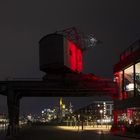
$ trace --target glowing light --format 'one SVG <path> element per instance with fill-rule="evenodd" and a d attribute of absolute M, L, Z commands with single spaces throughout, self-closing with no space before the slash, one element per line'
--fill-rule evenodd
<path fill-rule="evenodd" d="M 60 99 L 59 103 L 60 101 L 60 106 L 62 106 L 63 102 L 61 97 Z"/>
<path fill-rule="evenodd" d="M 82 51 L 81 50 L 77 48 L 77 70 L 78 72 L 82 72 Z"/>
<path fill-rule="evenodd" d="M 131 83 L 127 85 L 126 86 L 126 91 L 133 91 L 134 89 L 134 85 L 135 84 Z"/>
<path fill-rule="evenodd" d="M 116 110 L 115 109 L 113 113 L 114 115 L 114 124 L 117 124 L 118 122 L 118 111 Z"/>
<path fill-rule="evenodd" d="M 100 110 L 101 115 L 103 112 L 103 110 Z"/>
<path fill-rule="evenodd" d="M 79 48 L 72 42 L 68 40 L 68 44 L 67 48 L 68 46 L 69 57 L 68 55 L 69 65 L 70 67 L 73 71 L 82 72 L 83 67 L 82 64 L 83 66 L 82 61 L 82 50 Z"/>
<path fill-rule="evenodd" d="M 131 109 L 127 109 L 127 116 L 130 118 L 132 118 L 133 114 L 133 110 Z"/>
<path fill-rule="evenodd" d="M 69 60 L 70 68 L 74 71 L 76 71 L 76 46 L 74 45 L 75 44 L 70 41 L 68 41 L 69 53 L 70 51 L 69 56 Z"/>
<path fill-rule="evenodd" d="M 63 103 L 62 108 L 65 109 L 65 104 L 64 105 Z"/>
<path fill-rule="evenodd" d="M 111 127 L 111 125 L 107 125 L 109 126 L 107 128 L 106 125 L 103 125 L 99 127 L 99 125 L 97 126 L 92 127 L 90 126 L 84 126 L 84 130 L 101 130 L 106 131 L 110 131 Z M 72 127 L 74 126 L 58 126 L 55 128 L 61 129 L 65 131 L 77 131 L 75 132 L 80 131 L 82 131 L 82 126 L 77 127 L 79 126 Z M 108 122 L 110 122 L 109 120 Z M 102 131 L 98 131 L 100 132 Z"/>
<path fill-rule="evenodd" d="M 127 99 L 127 95 L 125 90 L 124 93 L 124 99 Z"/>

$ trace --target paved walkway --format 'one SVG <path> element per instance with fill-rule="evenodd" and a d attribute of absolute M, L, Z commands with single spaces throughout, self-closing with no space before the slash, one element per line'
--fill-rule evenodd
<path fill-rule="evenodd" d="M 19 133 L 20 134 L 12 139 L 17 140 L 134 140 L 131 138 L 125 137 L 115 136 L 109 133 L 109 131 L 93 130 L 75 131 L 70 130 L 58 127 L 46 126 L 34 126 L 34 127 L 23 130 Z M 7 139 L 9 138 L 8 136 Z"/>
<path fill-rule="evenodd" d="M 123 135 L 120 131 L 119 133 L 115 134 L 116 136 L 125 137 L 129 138 L 140 139 L 140 134 L 130 133 L 132 132 L 127 132 L 124 134 Z"/>
<path fill-rule="evenodd" d="M 4 139 L 6 135 L 6 131 L 7 131 L 5 127 L 1 127 L 0 125 L 0 140 L 3 140 Z"/>

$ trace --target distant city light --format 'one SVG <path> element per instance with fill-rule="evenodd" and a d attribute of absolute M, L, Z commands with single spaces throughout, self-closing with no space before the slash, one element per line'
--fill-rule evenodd
<path fill-rule="evenodd" d="M 64 105 L 63 103 L 62 108 L 65 109 L 65 104 Z"/>
<path fill-rule="evenodd" d="M 101 115 L 103 112 L 103 110 L 100 110 Z"/>

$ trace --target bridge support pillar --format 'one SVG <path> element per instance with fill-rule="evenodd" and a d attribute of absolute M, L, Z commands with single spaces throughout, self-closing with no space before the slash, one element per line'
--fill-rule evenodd
<path fill-rule="evenodd" d="M 16 94 L 13 90 L 9 90 L 8 92 L 7 101 L 8 109 L 8 113 L 9 123 L 7 131 L 7 136 L 13 136 L 18 133 L 19 127 L 19 113 L 20 99 L 17 93 Z"/>

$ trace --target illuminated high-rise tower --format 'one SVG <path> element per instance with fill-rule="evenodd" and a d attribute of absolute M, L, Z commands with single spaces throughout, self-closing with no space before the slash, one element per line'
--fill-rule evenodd
<path fill-rule="evenodd" d="M 65 108 L 65 104 L 63 102 L 62 96 L 59 101 L 60 109 L 60 110 L 64 110 Z"/>

